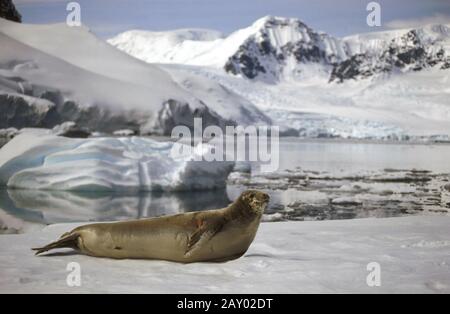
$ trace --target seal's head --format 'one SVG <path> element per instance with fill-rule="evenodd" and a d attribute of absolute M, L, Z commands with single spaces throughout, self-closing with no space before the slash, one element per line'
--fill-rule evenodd
<path fill-rule="evenodd" d="M 249 209 L 256 214 L 262 214 L 266 208 L 268 204 L 270 199 L 269 195 L 263 192 L 255 190 L 247 190 L 240 195 L 240 200 L 245 204 L 246 204 Z"/>

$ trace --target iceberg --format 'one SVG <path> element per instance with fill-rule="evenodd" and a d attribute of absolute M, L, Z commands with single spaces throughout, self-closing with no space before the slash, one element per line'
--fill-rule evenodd
<path fill-rule="evenodd" d="M 26 132 L 16 137 L 3 147 L 0 153 L 0 184 L 10 188 L 25 189 L 48 190 L 89 191 L 118 191 L 122 192 L 145 191 L 172 191 L 212 189 L 225 187 L 227 177 L 234 167 L 234 162 L 205 162 L 202 157 L 207 151 L 205 144 L 192 148 L 189 154 L 177 155 L 171 153 L 174 145 L 182 145 L 174 142 L 161 142 L 148 138 L 139 137 L 107 138 L 108 137 L 79 139 L 60 137 L 44 132 Z"/>

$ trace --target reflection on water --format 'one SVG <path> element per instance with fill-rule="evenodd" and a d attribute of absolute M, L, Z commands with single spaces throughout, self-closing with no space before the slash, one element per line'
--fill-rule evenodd
<path fill-rule="evenodd" d="M 45 225 L 54 223 L 67 222 L 106 221 L 132 219 L 157 216 L 225 207 L 230 203 L 225 190 L 193 192 L 163 193 L 142 192 L 134 195 L 127 195 L 111 193 L 89 193 L 83 192 L 49 191 L 2 189 L 0 193 L 0 228 L 7 232 L 22 232 L 36 225 Z"/>
<path fill-rule="evenodd" d="M 292 138 L 285 138 L 280 141 L 280 166 L 278 171 L 273 173 L 262 173 L 253 165 L 251 174 L 232 174 L 228 182 L 228 193 L 231 199 L 238 195 L 240 191 L 250 188 L 263 190 L 271 195 L 271 204 L 267 211 L 272 220 L 306 220 L 346 219 L 372 217 L 389 217 L 413 214 L 448 214 L 450 210 L 450 145 L 444 144 L 367 142 L 335 140 L 303 140 Z"/>
<path fill-rule="evenodd" d="M 374 171 L 366 173 L 348 174 L 334 174 L 326 172 L 295 170 L 273 174 L 251 176 L 247 174 L 233 173 L 229 181 L 229 195 L 237 196 L 243 189 L 256 189 L 264 191 L 271 195 L 271 202 L 269 207 L 266 211 L 266 220 L 319 220 L 346 219 L 376 217 L 392 217 L 415 214 L 450 214 L 450 192 L 449 175 L 432 173 L 427 171 L 403 170 L 390 170 Z"/>

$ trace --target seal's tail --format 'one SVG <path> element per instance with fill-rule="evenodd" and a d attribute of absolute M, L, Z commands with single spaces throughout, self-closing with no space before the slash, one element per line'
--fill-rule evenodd
<path fill-rule="evenodd" d="M 60 239 L 47 245 L 43 247 L 37 248 L 32 248 L 32 250 L 37 251 L 35 254 L 36 255 L 40 254 L 47 251 L 57 248 L 74 248 L 74 249 L 78 247 L 78 242 L 79 234 L 77 233 L 66 233 L 62 235 Z"/>

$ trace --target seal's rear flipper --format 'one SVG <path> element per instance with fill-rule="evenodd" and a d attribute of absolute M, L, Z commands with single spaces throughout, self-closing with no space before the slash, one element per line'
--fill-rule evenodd
<path fill-rule="evenodd" d="M 47 251 L 57 248 L 77 248 L 78 246 L 78 242 L 79 234 L 75 233 L 68 233 L 70 234 L 65 234 L 57 241 L 51 243 L 43 247 L 39 248 L 32 248 L 32 250 L 38 251 L 34 254 L 37 255 Z"/>

